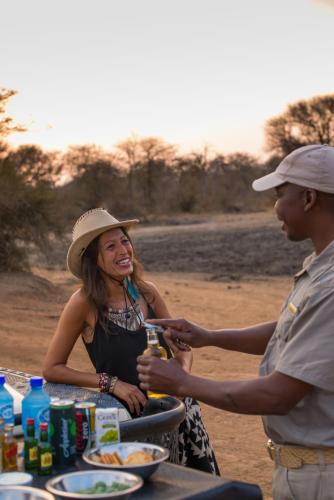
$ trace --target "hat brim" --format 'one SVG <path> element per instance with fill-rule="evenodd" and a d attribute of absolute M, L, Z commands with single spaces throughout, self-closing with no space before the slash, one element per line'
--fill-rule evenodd
<path fill-rule="evenodd" d="M 103 233 L 109 230 L 117 228 L 129 228 L 139 223 L 139 219 L 135 219 L 131 220 L 121 221 L 119 223 L 111 224 L 103 226 L 86 233 L 80 237 L 75 240 L 70 246 L 67 255 L 67 266 L 69 271 L 76 277 L 81 279 L 81 262 L 82 256 L 89 245 L 94 239 Z"/>
<path fill-rule="evenodd" d="M 282 176 L 275 171 L 260 178 L 253 181 L 252 186 L 252 188 L 256 191 L 263 191 L 271 189 L 279 186 L 287 182 L 287 179 Z"/>

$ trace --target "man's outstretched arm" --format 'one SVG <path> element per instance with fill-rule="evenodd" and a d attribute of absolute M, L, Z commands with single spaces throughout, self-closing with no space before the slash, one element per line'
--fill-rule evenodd
<path fill-rule="evenodd" d="M 155 319 L 148 322 L 159 325 L 167 329 L 165 333 L 166 341 L 174 347 L 182 350 L 186 350 L 188 345 L 196 348 L 210 345 L 229 350 L 252 354 L 263 354 L 271 337 L 273 334 L 276 326 L 276 322 L 263 323 L 246 328 L 234 329 L 209 330 L 183 319 Z"/>

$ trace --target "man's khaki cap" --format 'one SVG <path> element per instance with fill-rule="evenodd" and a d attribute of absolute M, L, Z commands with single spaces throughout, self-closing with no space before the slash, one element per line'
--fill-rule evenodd
<path fill-rule="evenodd" d="M 311 188 L 323 192 L 334 193 L 334 147 L 326 145 L 309 145 L 297 149 L 284 158 L 275 171 L 254 181 L 251 185 L 255 191 L 262 191 L 277 187 L 287 182 L 301 186 Z"/>

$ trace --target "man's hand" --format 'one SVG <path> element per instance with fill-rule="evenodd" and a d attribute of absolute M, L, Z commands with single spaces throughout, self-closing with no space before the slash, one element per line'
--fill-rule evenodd
<path fill-rule="evenodd" d="M 150 356 L 139 356 L 137 359 L 137 369 L 140 382 L 140 387 L 144 390 L 151 390 L 166 393 L 175 396 L 184 396 L 182 389 L 182 386 L 189 375 L 182 369 L 180 365 L 175 359 L 165 360 Z"/>
<path fill-rule="evenodd" d="M 185 351 L 189 350 L 189 346 L 197 348 L 210 345 L 211 332 L 210 331 L 199 326 L 184 319 L 151 319 L 146 322 L 162 326 L 167 329 L 164 335 L 166 340 L 173 350 L 181 350 Z"/>

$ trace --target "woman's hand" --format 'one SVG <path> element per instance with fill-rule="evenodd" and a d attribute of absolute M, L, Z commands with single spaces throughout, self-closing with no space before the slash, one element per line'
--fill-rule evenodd
<path fill-rule="evenodd" d="M 114 388 L 113 394 L 120 399 L 126 402 L 129 408 L 130 412 L 135 414 L 140 415 L 141 411 L 141 406 L 144 407 L 147 401 L 146 397 L 144 395 L 138 387 L 134 385 L 124 382 L 118 379 Z"/>

